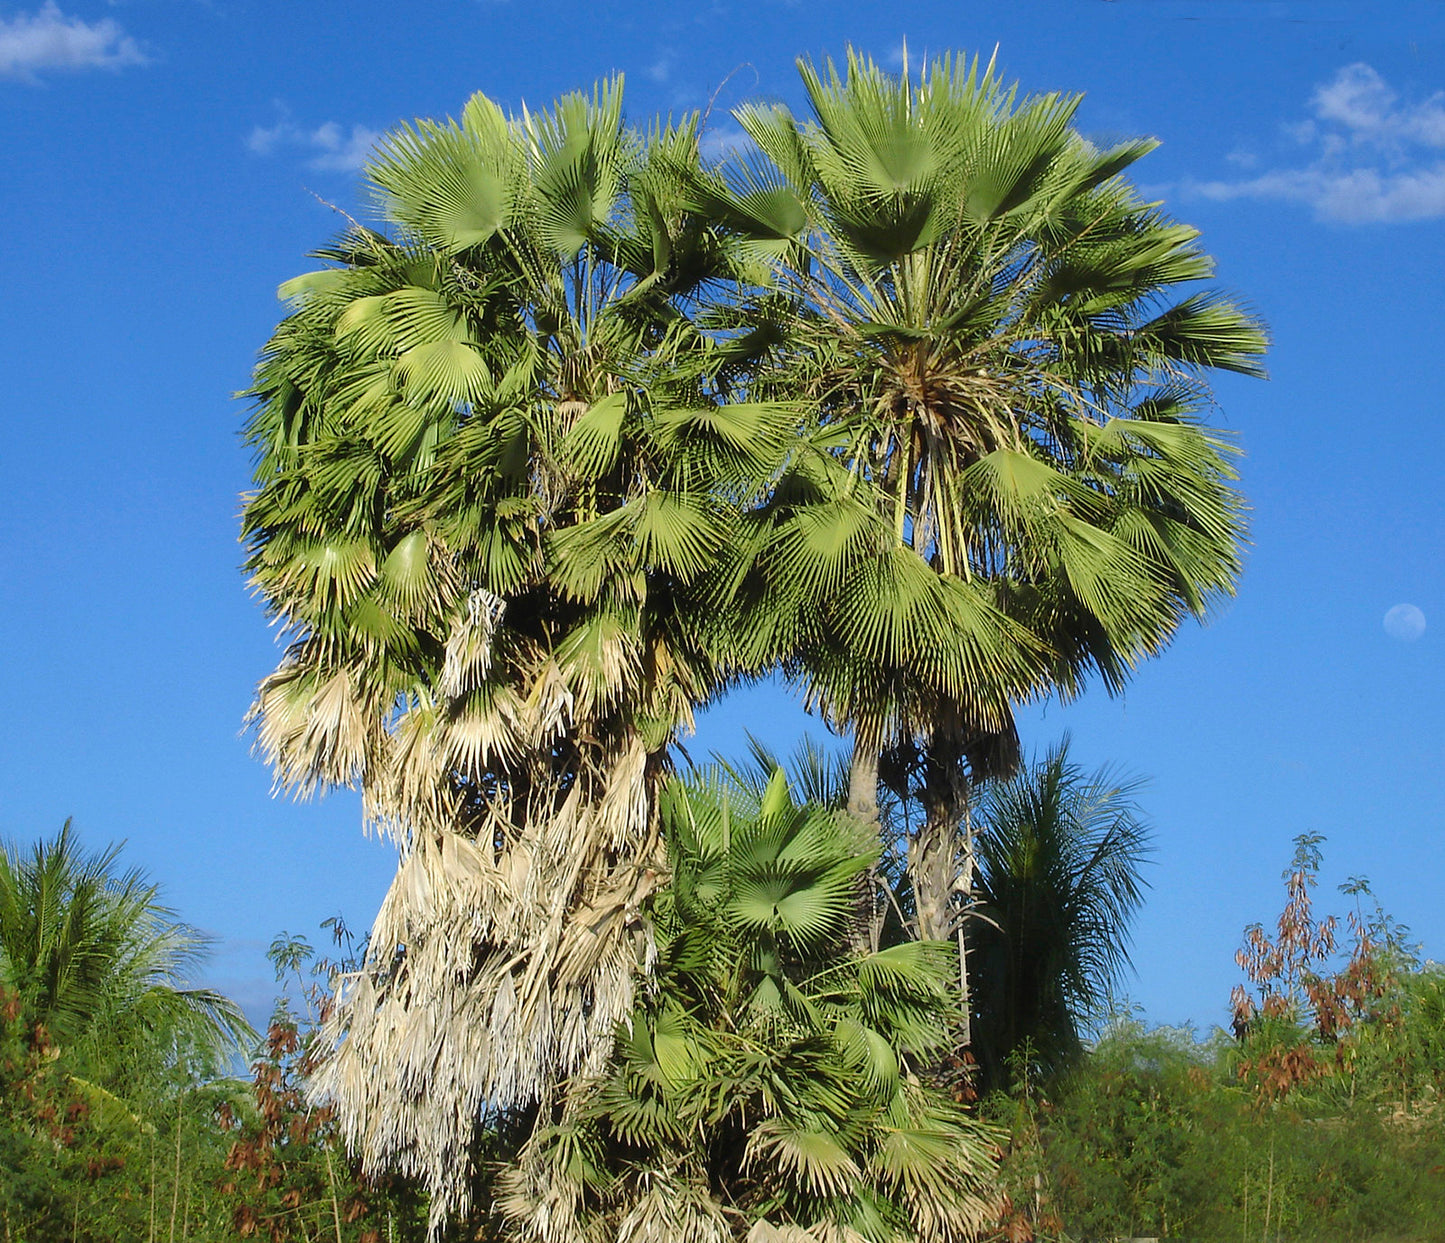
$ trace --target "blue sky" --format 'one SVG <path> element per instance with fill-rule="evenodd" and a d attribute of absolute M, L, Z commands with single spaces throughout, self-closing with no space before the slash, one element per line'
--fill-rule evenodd
<path fill-rule="evenodd" d="M 754 95 L 799 100 L 794 57 L 840 55 L 849 42 L 885 61 L 954 49 L 989 54 L 1028 91 L 1087 91 L 1078 124 L 1091 136 L 1156 135 L 1164 145 L 1135 168 L 1140 185 L 1202 231 L 1220 276 L 1271 324 L 1270 381 L 1221 380 L 1219 421 L 1239 436 L 1254 539 L 1238 600 L 1139 674 L 1124 698 L 1031 706 L 1021 716 L 1026 744 L 1041 750 L 1067 728 L 1086 763 L 1114 762 L 1150 781 L 1143 798 L 1158 835 L 1127 993 L 1157 1022 L 1222 1022 L 1242 926 L 1277 913 L 1293 835 L 1326 834 L 1325 904 L 1343 908 L 1332 886 L 1359 873 L 1434 956 L 1445 958 L 1445 706 L 1441 359 L 1445 352 L 1445 0 L 1083 0 L 867 4 L 593 4 L 418 0 L 410 6 L 229 0 L 68 0 L 40 5 L 0 1 L 0 202 L 9 237 L 1 249 L 0 650 L 10 708 L 0 716 L 0 835 L 29 840 L 72 816 L 90 844 L 123 838 L 186 918 L 220 938 L 212 980 L 264 1015 L 271 990 L 263 949 L 277 931 L 308 932 L 337 911 L 364 927 L 391 874 L 390 847 L 362 837 L 356 800 L 343 796 L 300 805 L 278 800 L 239 730 L 252 688 L 279 654 L 238 570 L 237 499 L 249 480 L 237 392 L 280 311 L 273 292 L 342 221 L 328 205 L 365 210 L 356 170 L 375 137 L 403 118 L 452 114 L 479 88 L 507 105 L 536 104 L 621 69 L 633 119 L 713 105 L 712 141 L 729 140 L 728 107 Z M 807 723 L 783 691 L 762 689 L 711 710 L 689 748 L 736 750 L 747 727 L 785 750 Z M 1425 626 L 1391 626 L 1385 615 L 1401 603 L 1419 609 Z"/>

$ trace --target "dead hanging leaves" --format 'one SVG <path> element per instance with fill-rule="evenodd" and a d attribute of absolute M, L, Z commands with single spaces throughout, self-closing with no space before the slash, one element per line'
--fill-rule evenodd
<path fill-rule="evenodd" d="M 548 751 L 529 751 L 527 781 L 514 780 L 521 805 L 495 816 L 488 832 L 472 836 L 447 825 L 417 833 L 383 902 L 363 969 L 339 978 L 336 1005 L 322 1029 L 323 1058 L 313 1082 L 313 1099 L 331 1103 L 341 1135 L 368 1172 L 378 1176 L 390 1170 L 424 1181 L 435 1221 L 468 1212 L 471 1139 L 480 1110 L 546 1101 L 559 1075 L 599 1073 L 613 1034 L 632 1008 L 637 970 L 653 953 L 641 909 L 661 877 L 660 843 L 650 794 L 654 761 L 640 738 L 623 736 L 618 745 L 595 748 L 561 781 L 547 769 Z M 536 696 L 534 711 L 545 716 L 553 711 L 546 693 Z"/>

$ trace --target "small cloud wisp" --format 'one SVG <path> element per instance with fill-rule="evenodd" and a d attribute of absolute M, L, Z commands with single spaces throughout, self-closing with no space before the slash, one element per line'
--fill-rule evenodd
<path fill-rule="evenodd" d="M 254 127 L 246 140 L 247 147 L 256 155 L 269 156 L 284 148 L 306 151 L 311 153 L 306 166 L 319 171 L 352 172 L 360 170 L 382 137 L 381 133 L 361 125 L 353 125 L 348 132 L 335 122 L 327 122 L 313 129 L 302 128 L 288 117 L 284 117 L 272 127 Z"/>
<path fill-rule="evenodd" d="M 1196 195 L 1219 201 L 1249 198 L 1294 201 L 1310 206 L 1319 220 L 1348 224 L 1411 222 L 1445 217 L 1445 92 L 1437 92 L 1418 102 L 1407 102 L 1368 64 L 1358 63 L 1342 68 L 1330 82 L 1318 88 L 1310 100 L 1311 117 L 1286 129 L 1294 143 L 1310 152 L 1310 161 L 1302 166 L 1272 169 L 1243 180 L 1192 182 L 1187 188 Z"/>
<path fill-rule="evenodd" d="M 90 24 L 80 18 L 66 16 L 52 0 L 48 0 L 34 13 L 21 12 L 8 19 L 0 18 L 0 77 L 35 82 L 42 71 L 51 70 L 117 69 L 128 66 L 141 66 L 150 62 L 139 46 L 114 20 L 105 19 Z"/>

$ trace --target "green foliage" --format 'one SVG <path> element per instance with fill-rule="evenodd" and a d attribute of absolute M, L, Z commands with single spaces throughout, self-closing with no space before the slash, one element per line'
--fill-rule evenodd
<path fill-rule="evenodd" d="M 1021 98 L 980 65 L 945 58 L 900 79 L 851 54 L 845 72 L 801 66 L 811 116 L 750 104 L 736 114 L 754 147 L 707 167 L 694 116 L 641 133 L 624 124 L 620 79 L 512 117 L 478 94 L 454 121 L 414 123 L 391 134 L 366 172 L 386 223 L 352 229 L 319 255 L 329 266 L 283 285 L 289 309 L 262 353 L 247 430 L 258 465 L 242 522 L 252 580 L 292 642 L 254 703 L 258 742 L 283 786 L 299 793 L 359 784 L 367 813 L 406 847 L 369 956 L 340 986 L 313 1087 L 373 1176 L 394 1169 L 426 1180 L 436 1224 L 465 1209 L 480 1116 L 545 1108 L 574 1076 L 596 1074 L 632 1004 L 649 937 L 641 914 L 661 879 L 659 804 L 673 743 L 699 706 L 742 679 L 781 669 L 835 725 L 855 729 L 864 803 L 876 804 L 878 777 L 924 811 L 879 875 L 901 860 L 918 942 L 951 942 L 972 896 L 961 827 L 970 783 L 1013 767 L 1015 703 L 1101 677 L 1111 689 L 1235 584 L 1244 525 L 1228 440 L 1203 421 L 1212 369 L 1258 373 L 1265 335 L 1251 315 L 1199 283 L 1211 274 L 1195 233 L 1142 201 L 1120 174 L 1153 144 L 1096 149 L 1071 128 L 1077 98 Z M 728 918 L 751 931 L 756 1012 L 797 1015 L 823 1005 L 778 963 L 840 938 L 825 877 L 804 881 L 777 858 L 733 894 Z M 840 1114 L 825 1127 L 775 1109 L 749 1141 L 822 1198 L 867 1181 Z M 1060 966 L 1076 1002 L 1098 973 Z M 1129 904 L 1106 884 L 1093 897 Z"/>
<path fill-rule="evenodd" d="M 966 926 L 969 953 L 972 1047 L 987 1087 L 1003 1086 L 1010 1062 L 1027 1044 L 1033 1073 L 1063 1070 L 1079 1055 L 1081 1026 L 1105 1013 L 1128 961 L 1129 924 L 1144 895 L 1140 869 L 1148 849 L 1149 832 L 1134 796 L 1139 786 L 1106 768 L 1087 774 L 1069 759 L 1067 738 L 1040 760 L 1011 778 L 999 778 L 984 787 L 977 815 L 977 908 Z"/>
<path fill-rule="evenodd" d="M 707 171 L 697 199 L 768 276 L 718 318 L 754 346 L 750 393 L 792 400 L 809 411 L 806 440 L 761 508 L 744 516 L 754 551 L 743 585 L 745 640 L 759 657 L 778 662 L 833 724 L 854 731 L 856 814 L 875 818 L 874 775 L 898 798 L 919 803 L 903 856 L 919 935 L 954 937 L 970 898 L 964 823 L 971 784 L 1011 771 L 1019 758 L 1013 716 L 1017 703 L 1052 693 L 1072 697 L 1095 677 L 1117 692 L 1140 662 L 1161 652 L 1182 624 L 1234 590 L 1245 527 L 1230 441 L 1207 421 L 1213 370 L 1260 374 L 1266 333 L 1242 306 L 1201 284 L 1213 274 L 1196 232 L 1143 201 L 1122 175 L 1155 144 L 1134 140 L 1101 151 L 1071 127 L 1079 97 L 1021 95 L 978 62 L 943 56 L 899 77 L 851 51 L 845 66 L 801 64 L 809 113 L 796 117 L 783 105 L 746 105 L 736 117 L 754 145 Z"/>
<path fill-rule="evenodd" d="M 363 1180 L 339 1139 L 331 1110 L 309 1106 L 304 1092 L 318 1059 L 317 1030 L 322 1011 L 330 1004 L 329 985 L 335 971 L 356 967 L 356 950 L 342 921 L 326 921 L 343 956 L 339 962 L 317 961 L 308 940 L 283 933 L 274 940 L 268 954 L 283 988 L 255 1061 L 250 1094 L 228 1102 L 216 1113 L 220 1130 L 229 1140 L 223 1170 L 215 1170 L 216 1184 L 236 1236 L 280 1242 L 324 1237 L 337 1243 L 380 1243 L 381 1238 L 415 1240 L 425 1236 L 425 1208 L 414 1188 Z"/>
<path fill-rule="evenodd" d="M 1010 733 L 1012 703 L 1053 687 L 1074 694 L 1094 672 L 1116 689 L 1138 661 L 1159 651 L 1183 619 L 1234 587 L 1243 525 L 1228 441 L 1201 421 L 1210 369 L 1257 373 L 1266 338 L 1258 322 L 1226 297 L 1197 289 L 1213 270 L 1196 234 L 1142 201 L 1121 174 L 1155 145 L 1145 140 L 1099 151 L 1070 126 L 1079 97 L 1022 97 L 977 62 L 943 56 L 899 78 L 851 51 L 845 66 L 800 64 L 811 115 L 799 119 L 782 105 L 745 105 L 736 116 L 755 146 L 710 170 L 697 196 L 734 243 L 754 250 L 770 271 L 769 290 L 730 313 L 760 341 L 753 389 L 802 401 L 827 433 L 815 440 L 822 452 L 800 455 L 767 509 L 756 566 L 768 613 L 784 613 L 792 668 L 833 719 L 858 724 L 871 746 L 951 729 L 969 735 Z"/>
<path fill-rule="evenodd" d="M 1003 1175 L 1011 1197 L 1003 1225 L 1008 1238 L 1111 1239 L 1123 1235 L 1235 1240 L 1377 1240 L 1401 1243 L 1438 1239 L 1445 1202 L 1440 1153 L 1445 1150 L 1445 976 L 1437 965 L 1420 963 L 1403 929 L 1377 906 L 1368 910 L 1369 886 L 1357 878 L 1342 888 L 1358 901 L 1347 921 L 1353 943 L 1344 955 L 1335 946 L 1336 917 L 1315 917 L 1312 899 L 1321 860 L 1321 836 L 1305 835 L 1285 873 L 1286 901 L 1272 936 L 1253 924 L 1237 958 L 1249 982 L 1234 992 L 1235 1036 L 1218 1031 L 1205 1043 L 1188 1030 L 1147 1029 L 1130 1015 L 1117 1016 L 1085 1058 L 1066 1074 L 1040 1083 L 1024 1061 L 1010 1097 L 992 1096 L 985 1112 L 1011 1128 Z"/>
<path fill-rule="evenodd" d="M 1237 1077 L 1238 1051 L 1222 1033 L 1201 1044 L 1189 1030 L 1147 1029 L 1126 1017 L 1111 1026 L 1081 1065 L 1026 1106 L 994 1098 L 986 1112 L 1011 1126 L 1013 1141 L 1004 1167 L 1016 1237 L 1101 1240 L 1133 1236 L 1222 1240 L 1379 1240 L 1385 1243 L 1433 1240 L 1445 1215 L 1445 1181 L 1439 1177 L 1445 1122 L 1435 1104 L 1405 1114 L 1358 1097 L 1324 1098 L 1311 1089 L 1287 1095 L 1268 1111 L 1258 1109 L 1254 1092 Z M 1440 1075 L 1441 1063 L 1417 1063 L 1417 1073 Z"/>
<path fill-rule="evenodd" d="M 500 1205 L 520 1238 L 695 1239 L 964 1239 L 992 1215 L 993 1136 L 919 1073 L 949 1042 L 955 962 L 947 944 L 914 942 L 871 953 L 847 949 L 858 878 L 877 856 L 852 819 L 813 804 L 794 805 L 780 769 L 763 789 L 720 775 L 666 787 L 662 812 L 674 882 L 653 903 L 658 951 L 651 983 L 600 1078 L 578 1085 L 555 1125 L 540 1127 L 498 1184 Z"/>
<path fill-rule="evenodd" d="M 259 689 L 259 742 L 285 785 L 302 792 L 362 780 L 374 815 L 416 822 L 440 786 L 473 791 L 520 782 L 524 760 L 555 728 L 586 720 L 594 733 L 641 729 L 655 751 L 718 684 L 725 627 L 699 606 L 699 582 L 731 546 L 727 497 L 755 495 L 782 463 L 796 419 L 785 409 L 722 399 L 717 360 L 693 313 L 706 284 L 730 274 L 712 225 L 687 206 L 684 184 L 697 158 L 696 117 L 643 136 L 623 124 L 620 78 L 513 117 L 478 93 L 457 120 L 404 127 L 389 136 L 367 172 L 391 235 L 356 227 L 318 255 L 332 266 L 282 286 L 290 305 L 256 372 L 248 437 L 256 452 L 256 488 L 242 518 L 253 581 L 295 640 L 282 667 Z M 562 720 L 520 721 L 527 696 L 552 677 L 571 699 Z M 387 772 L 403 762 L 427 772 Z M 408 737 L 404 757 L 388 743 Z"/>
<path fill-rule="evenodd" d="M 257 1056 L 252 1091 L 228 1075 L 239 1054 L 256 1051 L 256 1037 L 234 1003 L 211 990 L 186 987 L 186 977 L 203 963 L 206 941 L 160 901 L 157 888 L 138 871 L 119 866 L 119 846 L 86 855 L 69 827 L 26 851 L 10 845 L 0 857 L 0 1239 L 7 1243 L 209 1243 L 253 1237 L 272 1241 L 326 1237 L 340 1243 L 380 1243 L 383 1224 L 395 1240 L 420 1239 L 425 1233 L 425 1211 L 410 1189 L 363 1185 L 340 1147 L 327 1112 L 310 1109 L 301 1095 L 316 1052 L 310 1044 L 333 964 L 318 964 L 309 985 L 302 977 L 313 953 L 304 939 L 279 937 L 272 954 L 279 975 L 300 984 L 307 1010 L 298 1020 L 284 995 Z"/>
<path fill-rule="evenodd" d="M 478 94 L 454 121 L 417 123 L 391 134 L 368 170 L 387 232 L 355 227 L 322 253 L 329 267 L 282 287 L 289 306 L 256 371 L 248 436 L 258 459 L 242 522 L 252 580 L 294 642 L 255 700 L 258 742 L 282 784 L 299 793 L 358 783 L 368 816 L 404 843 L 411 876 L 387 900 L 374 954 L 339 995 L 330 1033 L 338 1065 L 321 1086 L 372 1174 L 398 1169 L 428 1179 L 436 1212 L 463 1211 L 475 1120 L 483 1107 L 527 1107 L 597 1056 L 631 1006 L 636 962 L 628 914 L 659 874 L 654 800 L 674 737 L 744 664 L 728 604 L 739 508 L 766 491 L 795 445 L 799 415 L 787 405 L 747 400 L 698 317 L 711 291 L 732 281 L 732 264 L 715 225 L 689 202 L 699 159 L 695 116 L 642 134 L 623 123 L 620 78 L 512 117 Z M 453 949 L 465 937 L 476 949 L 459 972 Z"/>
<path fill-rule="evenodd" d="M 255 1036 L 235 1004 L 211 990 L 181 987 L 184 977 L 201 963 L 208 942 L 202 935 L 180 922 L 138 870 L 118 871 L 119 845 L 89 856 L 81 851 L 68 820 L 55 838 L 37 842 L 28 853 L 9 843 L 0 854 L 0 986 L 9 987 L 21 1001 L 28 1021 L 43 1026 L 47 1039 L 98 1058 L 123 1057 L 138 1046 L 173 1042 L 176 1051 L 209 1060 L 220 1068 Z"/>
<path fill-rule="evenodd" d="M 1372 1019 L 1359 1026 L 1346 1052 L 1345 1065 L 1349 1075 L 1349 1092 L 1357 1098 L 1363 1090 L 1378 1104 L 1391 1103 L 1407 1116 L 1420 1105 L 1445 1101 L 1445 967 L 1435 963 L 1395 972 L 1389 987 L 1376 1002 Z"/>
<path fill-rule="evenodd" d="M 216 1111 L 233 1101 L 237 1086 L 224 1074 L 254 1034 L 233 1003 L 213 991 L 186 987 L 185 978 L 204 960 L 205 939 L 177 919 L 142 873 L 118 867 L 119 846 L 85 855 L 68 825 L 27 852 L 11 844 L 0 857 L 0 1172 L 0 1238 L 39 1243 L 86 1240 L 222 1239 L 229 1223 L 211 1184 L 224 1156 L 225 1139 L 215 1122 Z"/>
<path fill-rule="evenodd" d="M 1135 1234 L 1168 1237 L 1234 1237 L 1211 1233 L 1223 1223 L 1200 1221 L 1200 1206 L 1228 1200 L 1237 1188 L 1218 1181 L 1241 1137 L 1238 1131 L 1251 1117 L 1242 1110 L 1242 1095 L 1222 1086 L 1213 1065 L 1218 1050 L 1197 1045 L 1189 1030 L 1145 1030 L 1135 1021 L 1122 1017 L 1112 1024 L 1085 1062 L 1055 1086 L 1033 1112 L 1036 1142 L 1042 1145 L 1049 1209 L 1070 1236 L 1089 1239 Z"/>

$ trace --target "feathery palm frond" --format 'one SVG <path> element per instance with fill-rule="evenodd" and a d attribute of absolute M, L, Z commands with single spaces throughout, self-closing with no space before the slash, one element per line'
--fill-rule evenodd
<path fill-rule="evenodd" d="M 43 1026 L 51 1042 L 95 1055 L 118 1057 L 137 1043 L 151 1043 L 170 1055 L 197 1054 L 218 1070 L 226 1068 L 234 1058 L 249 1051 L 257 1036 L 235 1004 L 212 989 L 189 987 L 187 981 L 205 960 L 210 940 L 178 919 L 138 869 L 118 869 L 119 845 L 94 853 L 83 853 L 68 820 L 55 837 L 37 842 L 28 852 L 10 843 L 0 853 L 0 981 L 21 1000 L 28 1021 Z"/>
<path fill-rule="evenodd" d="M 1080 1024 L 1103 1013 L 1128 962 L 1129 924 L 1142 901 L 1144 884 L 1138 873 L 1149 851 L 1149 831 L 1135 799 L 1140 783 L 1121 778 L 1107 767 L 1088 774 L 1070 760 L 1067 739 L 1013 777 L 989 783 L 981 797 L 977 833 L 979 913 L 968 925 L 975 1006 L 974 1048 L 987 1077 L 996 1084 L 1006 1080 L 1009 1057 L 1027 1043 L 1043 1068 L 1058 1069 L 1079 1053 Z"/>

